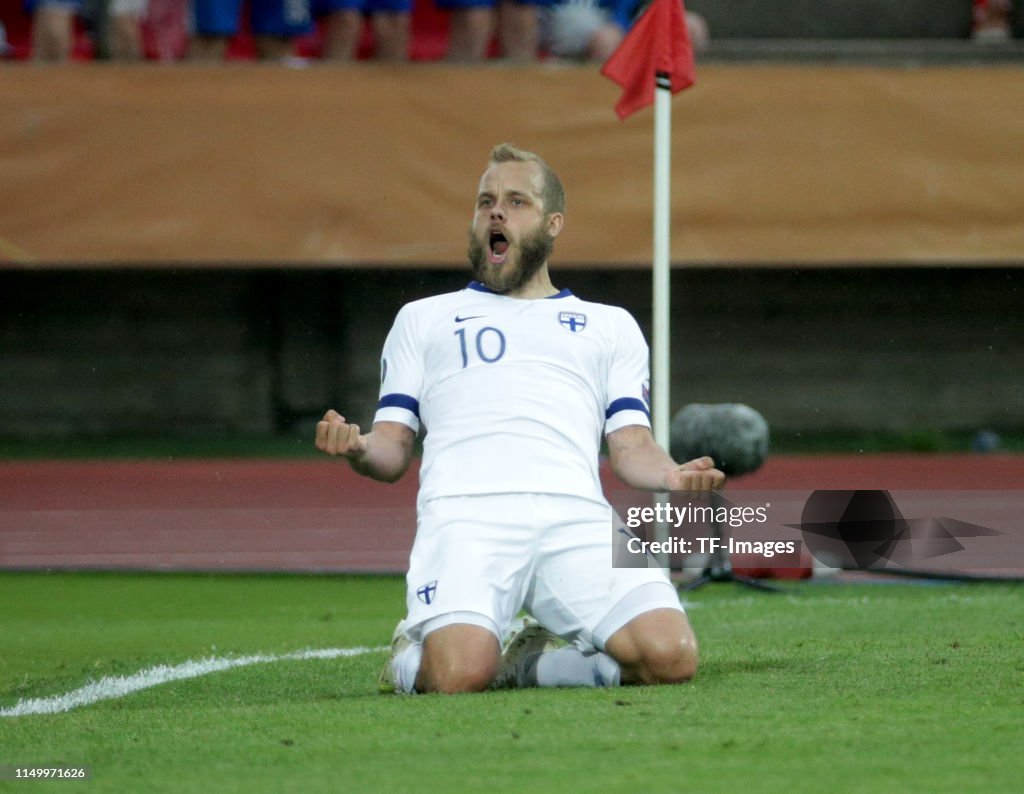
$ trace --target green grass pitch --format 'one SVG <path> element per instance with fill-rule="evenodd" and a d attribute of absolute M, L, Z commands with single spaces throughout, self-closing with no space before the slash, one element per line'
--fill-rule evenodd
<path fill-rule="evenodd" d="M 1012 585 L 925 585 L 902 583 L 792 585 L 790 595 L 776 596 L 716 583 L 689 596 L 688 610 L 702 645 L 702 670 L 689 686 L 602 690 L 531 690 L 463 696 L 381 696 L 375 689 L 384 651 L 343 658 L 260 663 L 161 685 L 60 713 L 0 718 L 0 765 L 89 765 L 89 782 L 0 781 L 0 790 L 319 792 L 575 791 L 672 792 L 1019 792 L 1024 760 L 1024 590 Z M 0 573 L 0 710 L 32 698 L 56 697 L 96 680 L 199 659 L 285 654 L 304 649 L 384 646 L 404 608 L 403 581 L 391 577 L 44 574 Z"/>

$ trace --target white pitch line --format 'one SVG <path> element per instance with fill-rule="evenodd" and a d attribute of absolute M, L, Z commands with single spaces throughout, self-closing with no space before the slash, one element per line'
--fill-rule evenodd
<path fill-rule="evenodd" d="M 358 656 L 387 650 L 387 647 L 355 647 L 344 648 L 311 649 L 278 655 L 258 654 L 233 658 L 211 657 L 199 660 L 189 660 L 176 665 L 158 665 L 128 676 L 105 677 L 62 695 L 22 700 L 15 705 L 7 708 L 0 708 L 0 717 L 13 717 L 37 714 L 50 714 L 63 712 L 104 700 L 119 698 L 138 691 L 173 681 L 188 679 L 239 667 L 281 661 L 342 658 Z"/>

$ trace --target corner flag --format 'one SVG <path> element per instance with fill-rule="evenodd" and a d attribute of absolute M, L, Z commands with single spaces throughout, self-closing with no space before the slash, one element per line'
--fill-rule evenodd
<path fill-rule="evenodd" d="M 601 73 L 621 86 L 624 91 L 615 109 L 620 119 L 624 119 L 634 112 L 654 102 L 656 76 L 666 75 L 670 80 L 671 93 L 676 93 L 694 84 L 695 76 L 693 50 L 685 21 L 685 10 L 682 0 L 652 0 L 616 50 L 601 69 Z"/>
<path fill-rule="evenodd" d="M 654 160 L 653 299 L 651 407 L 652 429 L 655 441 L 666 451 L 670 446 L 670 349 L 670 253 L 671 187 L 670 182 L 671 96 L 695 83 L 693 50 L 686 24 L 682 0 L 652 0 L 600 72 L 621 86 L 623 91 L 615 110 L 621 120 L 649 104 L 655 104 Z M 655 531 L 656 539 L 662 541 L 668 538 L 667 524 L 659 523 Z M 663 568 L 668 566 L 668 555 L 660 555 Z M 663 498 L 655 495 L 655 503 Z"/>

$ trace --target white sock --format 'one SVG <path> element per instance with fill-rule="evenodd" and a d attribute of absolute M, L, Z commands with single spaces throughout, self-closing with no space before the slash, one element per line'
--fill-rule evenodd
<path fill-rule="evenodd" d="M 397 691 L 407 694 L 415 693 L 415 683 L 421 663 L 422 653 L 422 643 L 412 643 L 399 652 L 391 661 L 393 678 Z"/>
<path fill-rule="evenodd" d="M 534 662 L 527 666 L 525 678 L 526 686 L 553 687 L 611 687 L 620 685 L 620 669 L 618 663 L 604 653 L 583 654 L 577 647 L 570 646 L 539 654 Z"/>

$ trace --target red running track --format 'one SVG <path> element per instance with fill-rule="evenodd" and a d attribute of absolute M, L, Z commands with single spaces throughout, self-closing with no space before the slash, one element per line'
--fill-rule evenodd
<path fill-rule="evenodd" d="M 52 569 L 351 572 L 404 572 L 414 532 L 416 471 L 394 485 L 379 484 L 357 476 L 343 462 L 325 461 L 261 461 L 239 460 L 179 461 L 0 462 L 0 568 L 30 570 Z M 760 471 L 734 481 L 729 487 L 736 490 L 821 489 L 1020 490 L 1024 480 L 1024 455 L 889 455 L 779 456 L 768 460 Z M 622 487 L 606 472 L 607 489 Z"/>

